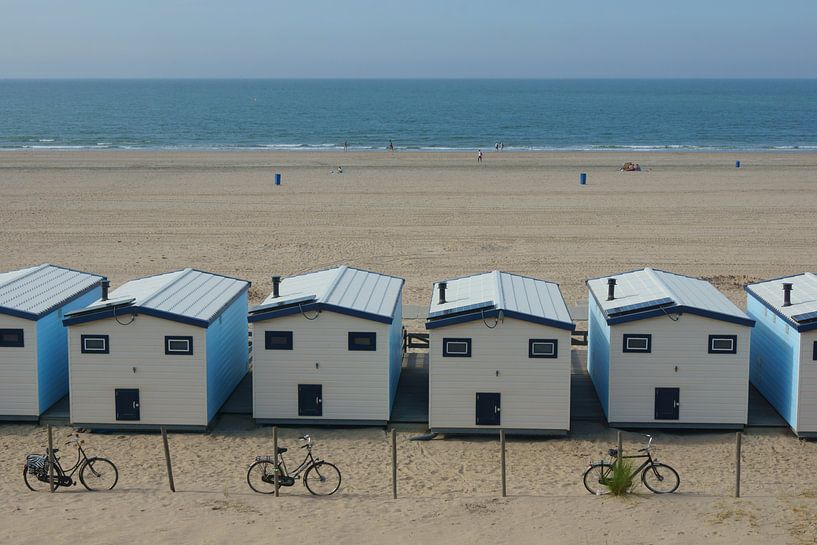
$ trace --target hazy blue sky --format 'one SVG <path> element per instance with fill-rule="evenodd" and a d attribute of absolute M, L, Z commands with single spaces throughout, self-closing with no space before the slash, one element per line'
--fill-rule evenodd
<path fill-rule="evenodd" d="M 527 0 L 407 0 L 403 2 L 354 0 L 218 0 L 3 0 L 0 6 L 0 77 L 567 77 L 817 77 L 817 0 L 644 0 L 531 1 Z"/>

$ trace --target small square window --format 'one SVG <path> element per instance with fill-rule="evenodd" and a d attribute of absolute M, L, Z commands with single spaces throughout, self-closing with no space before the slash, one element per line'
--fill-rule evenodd
<path fill-rule="evenodd" d="M 109 354 L 109 335 L 81 335 L 81 353 L 98 353 Z"/>
<path fill-rule="evenodd" d="M 651 334 L 624 334 L 623 339 L 623 352 L 628 353 L 651 353 Z"/>
<path fill-rule="evenodd" d="M 709 340 L 708 353 L 712 354 L 716 353 L 731 354 L 736 354 L 737 344 L 737 335 L 710 335 Z"/>
<path fill-rule="evenodd" d="M 265 349 L 270 350 L 293 350 L 293 331 L 265 331 Z"/>
<path fill-rule="evenodd" d="M 193 336 L 165 336 L 165 355 L 193 355 Z"/>
<path fill-rule="evenodd" d="M 376 351 L 376 332 L 348 332 L 348 350 L 353 351 Z"/>
<path fill-rule="evenodd" d="M 0 329 L 0 347 L 24 347 L 24 333 L 23 329 Z"/>
<path fill-rule="evenodd" d="M 529 358 L 558 358 L 558 341 L 555 339 L 529 339 Z"/>
<path fill-rule="evenodd" d="M 471 357 L 472 351 L 472 340 L 469 338 L 443 338 L 443 357 Z"/>

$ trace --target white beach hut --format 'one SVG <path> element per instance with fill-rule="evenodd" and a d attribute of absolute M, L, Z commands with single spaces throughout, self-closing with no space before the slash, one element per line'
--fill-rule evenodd
<path fill-rule="evenodd" d="M 807 272 L 800 274 L 751 284 L 746 287 L 748 315 L 757 321 L 752 337 L 750 353 L 750 381 L 785 419 L 796 434 L 802 437 L 817 437 L 817 275 Z"/>
<path fill-rule="evenodd" d="M 747 423 L 748 401 L 749 344 L 754 321 L 707 281 L 658 270 L 648 268 L 589 280 L 588 347 L 588 369 L 609 423 L 614 426 L 633 427 L 739 428 Z"/>
<path fill-rule="evenodd" d="M 571 333 L 575 328 L 557 283 L 496 271 L 435 283 L 425 328 L 429 329 L 429 423 L 431 431 L 446 433 L 496 433 L 501 427 L 508 432 L 562 434 L 570 429 Z"/>
<path fill-rule="evenodd" d="M 37 420 L 41 414 L 68 393 L 68 346 L 67 333 L 62 323 L 63 314 L 77 308 L 83 307 L 99 297 L 104 277 L 47 264 L 0 274 L 0 420 Z"/>
<path fill-rule="evenodd" d="M 254 342 L 253 359 L 253 415 L 259 423 L 299 424 L 318 424 L 383 425 L 389 420 L 400 374 L 402 359 L 402 297 L 403 279 L 343 266 L 287 278 L 273 277 L 273 291 L 265 301 L 249 313 Z"/>
<path fill-rule="evenodd" d="M 250 282 L 191 269 L 186 269 L 130 281 L 85 308 L 66 314 L 64 322 L 69 328 L 70 412 L 72 425 L 91 428 L 155 428 L 162 425 L 179 429 L 204 430 L 248 370 L 247 292 Z"/>

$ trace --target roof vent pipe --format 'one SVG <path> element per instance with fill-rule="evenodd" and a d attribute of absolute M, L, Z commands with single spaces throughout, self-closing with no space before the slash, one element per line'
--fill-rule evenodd
<path fill-rule="evenodd" d="M 280 297 L 279 291 L 281 278 L 280 276 L 272 276 L 273 294 L 273 298 L 277 298 Z"/>
<path fill-rule="evenodd" d="M 615 299 L 615 293 L 616 279 L 612 278 L 607 279 L 608 289 L 608 293 L 607 300 L 610 301 Z"/>
<path fill-rule="evenodd" d="M 793 283 L 783 283 L 784 299 L 783 307 L 791 306 L 791 292 L 793 288 Z"/>
<path fill-rule="evenodd" d="M 439 285 L 439 304 L 443 304 L 447 303 L 445 295 L 446 297 L 447 282 L 439 282 L 438 287 Z"/>
<path fill-rule="evenodd" d="M 103 301 L 107 301 L 108 299 L 108 295 L 109 291 L 110 281 L 106 279 L 105 279 L 101 281 L 102 296 L 101 297 L 102 302 Z"/>

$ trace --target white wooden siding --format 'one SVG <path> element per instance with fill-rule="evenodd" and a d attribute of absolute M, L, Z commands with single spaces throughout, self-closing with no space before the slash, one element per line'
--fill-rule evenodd
<path fill-rule="evenodd" d="M 429 371 L 429 416 L 431 429 L 485 429 L 493 426 L 475 426 L 476 392 L 501 393 L 501 427 L 510 429 L 551 430 L 570 430 L 570 369 L 571 348 L 569 331 L 508 318 L 494 329 L 490 329 L 480 320 L 430 330 Z M 472 354 L 470 358 L 442 356 L 442 341 L 444 337 L 472 338 Z M 528 358 L 528 350 L 530 338 L 558 339 L 558 358 Z"/>
<path fill-rule="evenodd" d="M 614 423 L 648 423 L 745 424 L 747 420 L 749 353 L 751 328 L 690 314 L 683 314 L 677 322 L 663 316 L 611 326 L 610 406 L 608 420 Z M 680 403 L 679 420 L 655 420 L 655 391 L 657 387 L 680 388 Z M 624 334 L 652 334 L 652 353 L 623 353 L 622 346 Z M 709 335 L 737 335 L 737 354 L 708 354 Z"/>
<path fill-rule="evenodd" d="M 389 415 L 389 325 L 324 310 L 315 320 L 309 320 L 298 314 L 253 323 L 253 393 L 254 417 L 258 419 L 307 419 L 388 421 Z M 298 384 L 322 384 L 323 417 L 298 417 Z M 265 331 L 293 331 L 293 350 L 265 350 Z M 348 332 L 376 332 L 376 351 L 348 351 Z"/>
<path fill-rule="evenodd" d="M 207 426 L 205 362 L 206 358 L 205 329 L 146 315 L 138 315 L 130 325 L 121 325 L 113 318 L 69 326 L 69 357 L 71 422 L 85 424 L 131 424 L 201 426 Z M 140 421 L 117 422 L 115 408 L 115 390 L 121 388 L 136 388 L 140 390 Z M 194 355 L 165 355 L 164 339 L 166 335 L 193 336 Z M 96 334 L 109 335 L 109 354 L 82 354 L 80 338 L 82 334 Z M 127 323 L 131 316 L 123 316 L 120 321 Z"/>
<path fill-rule="evenodd" d="M 798 414 L 796 432 L 801 433 L 817 433 L 817 362 L 813 357 L 814 342 L 817 341 L 817 330 L 800 333 L 800 348 Z"/>
<path fill-rule="evenodd" d="M 7 315 L 0 315 L 0 328 L 23 329 L 24 339 L 24 347 L 0 347 L 0 416 L 39 416 L 37 372 L 37 353 L 36 322 Z"/>

